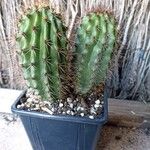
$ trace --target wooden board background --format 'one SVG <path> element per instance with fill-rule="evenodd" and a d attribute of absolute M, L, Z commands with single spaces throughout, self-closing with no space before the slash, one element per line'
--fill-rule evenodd
<path fill-rule="evenodd" d="M 149 127 L 150 129 L 150 104 L 146 104 L 141 102 L 125 100 L 111 99 L 109 99 L 108 105 L 109 113 L 109 117 L 108 124 L 114 125 L 117 126 L 135 127 L 140 127 L 145 128 Z"/>

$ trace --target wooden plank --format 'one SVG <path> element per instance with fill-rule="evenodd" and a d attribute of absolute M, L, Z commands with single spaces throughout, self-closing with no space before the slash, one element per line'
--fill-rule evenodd
<path fill-rule="evenodd" d="M 114 125 L 117 126 L 135 127 L 140 127 L 144 128 L 146 127 L 150 127 L 150 104 L 146 104 L 141 102 L 125 100 L 111 99 L 109 99 L 108 102 L 109 115 L 109 119 L 108 124 Z"/>

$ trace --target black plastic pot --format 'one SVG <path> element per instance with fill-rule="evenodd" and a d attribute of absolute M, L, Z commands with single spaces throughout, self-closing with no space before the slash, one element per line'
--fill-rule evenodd
<path fill-rule="evenodd" d="M 20 98 L 24 96 L 26 92 L 23 92 L 12 106 L 12 112 L 18 114 L 22 121 L 29 138 L 31 143 L 34 150 L 95 150 L 96 145 L 102 125 L 106 122 L 108 113 L 107 95 L 105 91 L 104 98 L 104 107 L 102 112 L 98 119 L 92 119 L 94 120 L 85 117 L 63 116 L 64 115 L 59 116 L 51 115 L 44 113 L 33 112 L 21 110 L 17 109 L 16 105 L 20 104 Z"/>

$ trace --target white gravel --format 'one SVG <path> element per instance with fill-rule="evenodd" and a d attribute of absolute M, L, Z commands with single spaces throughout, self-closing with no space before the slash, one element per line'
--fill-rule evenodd
<path fill-rule="evenodd" d="M 93 95 L 91 94 L 88 98 L 92 99 L 90 101 L 90 105 L 84 102 L 82 97 L 76 98 L 78 97 L 74 98 L 75 99 L 68 97 L 65 102 L 65 100 L 59 100 L 54 103 L 50 101 L 42 101 L 40 96 L 39 95 L 35 95 L 33 91 L 29 89 L 26 95 L 27 97 L 21 99 L 21 104 L 16 107 L 19 109 L 23 109 L 31 111 L 34 110 L 40 111 L 44 111 L 50 114 L 51 115 L 65 114 L 75 116 L 88 117 L 91 119 L 93 119 L 100 115 L 102 108 L 103 97 L 99 97 L 101 98 L 100 100 L 98 95 L 98 97 L 93 94 L 94 97 L 89 97 Z"/>

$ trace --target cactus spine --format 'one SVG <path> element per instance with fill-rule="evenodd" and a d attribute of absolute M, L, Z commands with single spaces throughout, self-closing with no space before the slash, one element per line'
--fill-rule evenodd
<path fill-rule="evenodd" d="M 76 91 L 81 94 L 85 94 L 90 91 L 91 87 L 99 85 L 102 82 L 104 82 L 106 75 L 108 67 L 115 44 L 116 38 L 116 24 L 114 18 L 106 13 L 90 13 L 82 19 L 81 23 L 78 29 L 77 28 L 76 45 L 75 51 L 76 59 L 76 65 L 77 75 L 76 79 L 77 79 Z"/>
<path fill-rule="evenodd" d="M 20 60 L 23 70 L 24 77 L 27 81 L 27 85 L 37 91 L 43 100 L 52 100 L 50 99 L 56 100 L 61 97 L 62 87 L 62 79 L 64 75 L 63 71 L 64 72 L 66 64 L 67 43 L 66 34 L 66 29 L 59 17 L 52 12 L 49 8 L 45 7 L 41 8 L 35 8 L 31 10 L 25 15 L 21 19 L 18 26 L 19 28 L 19 32 L 17 37 L 17 41 L 19 45 L 20 49 Z"/>

